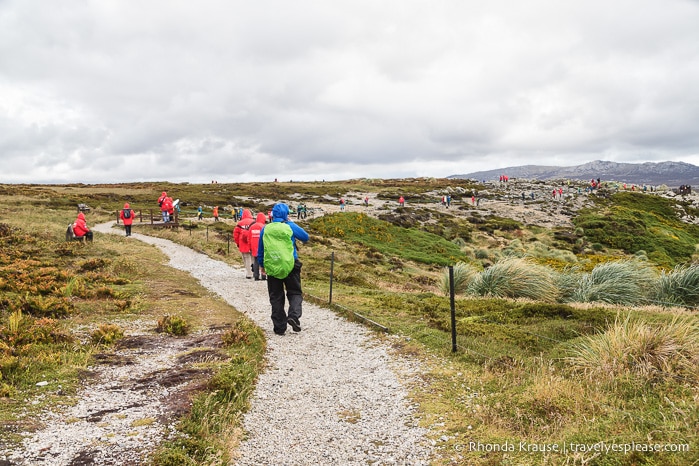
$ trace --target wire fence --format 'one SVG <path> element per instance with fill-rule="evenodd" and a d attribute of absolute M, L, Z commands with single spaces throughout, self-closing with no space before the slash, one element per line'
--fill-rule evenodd
<path fill-rule="evenodd" d="M 451 346 L 451 352 L 456 353 L 461 351 L 470 355 L 481 362 L 494 362 L 511 355 L 502 352 L 495 354 L 486 354 L 481 348 L 475 349 L 473 340 L 466 336 L 458 334 L 456 326 L 456 312 L 454 294 L 454 284 L 453 267 L 449 265 L 450 301 L 450 335 L 443 333 L 445 347 Z M 328 296 L 324 298 L 305 293 L 304 295 L 316 304 L 325 306 L 338 311 L 353 319 L 385 333 L 393 333 L 389 324 L 380 322 L 380 318 L 365 314 L 333 302 L 333 286 L 334 252 L 332 252 L 331 259 Z M 517 331 L 539 339 L 563 345 L 568 345 L 569 341 L 559 339 L 520 327 Z M 695 384 L 694 380 L 684 376 L 667 372 L 656 368 L 649 369 L 659 375 L 687 383 Z M 412 338 L 418 338 L 419 330 L 412 330 L 401 327 L 401 333 Z M 495 321 L 481 316 L 478 321 L 505 327 L 505 323 Z M 647 303 L 667 307 L 674 307 L 678 304 L 648 300 Z M 698 309 L 694 306 L 681 306 L 690 309 Z"/>

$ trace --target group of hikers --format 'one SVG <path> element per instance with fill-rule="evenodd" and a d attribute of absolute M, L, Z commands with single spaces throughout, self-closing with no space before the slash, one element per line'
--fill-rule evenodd
<path fill-rule="evenodd" d="M 272 312 L 271 317 L 274 333 L 283 336 L 290 325 L 294 332 L 301 332 L 302 301 L 301 272 L 302 263 L 298 260 L 297 240 L 306 243 L 309 239 L 308 233 L 289 218 L 289 207 L 283 201 L 275 204 L 267 216 L 262 212 L 257 213 L 254 219 L 251 210 L 242 209 L 241 217 L 234 227 L 233 238 L 242 257 L 246 279 L 262 280 L 267 282 L 267 288 Z M 93 233 L 87 225 L 84 213 L 80 210 L 75 221 L 70 227 L 76 237 L 92 241 Z M 126 236 L 131 236 L 131 228 L 135 213 L 127 202 L 118 214 L 125 227 Z M 163 192 L 157 203 L 169 205 L 167 193 Z M 163 213 L 163 222 L 171 220 L 166 218 Z M 288 312 L 284 309 L 288 299 Z"/>

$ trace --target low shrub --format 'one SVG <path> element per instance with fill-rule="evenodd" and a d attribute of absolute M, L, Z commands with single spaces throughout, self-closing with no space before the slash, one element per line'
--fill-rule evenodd
<path fill-rule="evenodd" d="M 180 317 L 176 316 L 165 315 L 165 316 L 158 320 L 156 331 L 165 333 L 177 336 L 182 336 L 186 335 L 189 331 L 190 326 L 188 322 L 184 319 Z"/>
<path fill-rule="evenodd" d="M 112 324 L 100 324 L 96 330 L 91 334 L 91 339 L 93 343 L 98 344 L 111 345 L 124 337 L 124 332 L 118 325 Z"/>

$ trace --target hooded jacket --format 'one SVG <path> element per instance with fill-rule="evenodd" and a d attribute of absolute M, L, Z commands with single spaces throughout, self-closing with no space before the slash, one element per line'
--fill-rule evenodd
<path fill-rule="evenodd" d="M 263 212 L 259 212 L 256 216 L 256 221 L 249 228 L 251 251 L 252 254 L 255 259 L 258 253 L 259 245 L 259 241 L 261 230 L 265 227 L 267 218 Z"/>
<path fill-rule="evenodd" d="M 133 210 L 132 208 L 131 210 L 129 203 L 125 203 L 124 208 L 120 211 L 119 216 L 124 225 L 132 225 L 135 214 Z M 130 211 L 130 217 L 128 218 L 125 217 L 125 213 L 126 211 Z"/>
<path fill-rule="evenodd" d="M 249 209 L 244 209 L 241 220 L 237 223 L 233 233 L 233 238 L 241 253 L 250 253 L 251 251 L 249 228 L 255 221 L 252 216 L 252 214 Z"/>
<path fill-rule="evenodd" d="M 73 225 L 73 231 L 76 237 L 80 237 L 84 236 L 90 230 L 87 225 L 84 213 L 80 212 L 77 217 Z"/>
<path fill-rule="evenodd" d="M 264 261 L 265 259 L 265 251 L 264 238 L 265 232 L 270 226 L 274 225 L 274 229 L 280 228 L 276 225 L 284 225 L 290 229 L 289 239 L 293 250 L 293 260 L 299 259 L 296 244 L 296 239 L 304 243 L 309 240 L 309 235 L 304 229 L 288 219 L 289 211 L 288 206 L 283 203 L 277 203 L 272 210 L 272 215 L 273 219 L 271 224 L 264 227 L 261 232 L 258 248 L 257 259 L 260 266 L 265 267 Z M 280 279 L 285 277 L 276 277 Z"/>

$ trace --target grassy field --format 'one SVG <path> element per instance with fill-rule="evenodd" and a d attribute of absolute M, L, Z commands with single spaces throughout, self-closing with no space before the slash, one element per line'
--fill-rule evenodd
<path fill-rule="evenodd" d="M 421 359 L 427 369 L 411 396 L 419 405 L 423 424 L 433 429 L 439 452 L 434 464 L 488 464 L 686 465 L 699 463 L 699 321 L 696 310 L 699 282 L 692 261 L 699 235 L 694 226 L 680 221 L 672 202 L 638 193 L 600 197 L 597 209 L 581 211 L 570 229 L 549 230 L 494 216 L 464 217 L 432 209 L 446 189 L 470 199 L 471 190 L 480 188 L 462 180 L 356 180 L 328 183 L 264 183 L 209 185 L 152 183 L 94 186 L 0 186 L 0 370 L 2 438 L 11 440 L 18 429 L 31 428 L 19 413 L 25 408 L 37 413 L 54 401 L 49 398 L 34 406 L 37 380 L 48 377 L 59 380 L 71 394 L 97 346 L 89 335 L 102 324 L 131 319 L 155 318 L 193 307 L 177 300 L 165 303 L 153 298 L 172 283 L 188 283 L 201 306 L 212 307 L 223 323 L 232 310 L 171 269 L 164 275 L 163 258 L 150 247 L 103 236 L 87 247 L 62 241 L 65 226 L 74 218 L 76 203 L 90 204 L 89 224 L 112 219 L 125 200 L 142 212 L 156 207 L 155 200 L 163 189 L 183 201 L 183 218 L 194 218 L 196 206 L 236 206 L 266 212 L 275 200 L 331 206 L 340 196 L 359 206 L 366 192 L 390 201 L 405 194 L 411 207 L 380 207 L 373 216 L 357 212 L 336 213 L 302 221 L 312 240 L 301 248 L 306 298 L 325 305 L 329 297 L 329 269 L 333 258 L 333 301 L 338 312 L 354 319 L 348 308 L 390 329 L 394 351 Z M 229 236 L 234 222 L 224 215 L 222 222 L 192 222 L 192 228 L 147 230 L 228 262 L 241 263 Z M 180 425 L 189 440 L 166 445 L 153 459 L 158 464 L 179 464 L 178 452 L 188 451 L 190 459 L 203 449 L 225 450 L 228 442 L 198 429 L 205 414 L 197 408 Z M 235 397 L 234 412 L 243 412 L 264 352 L 264 341 L 258 341 L 243 359 L 254 370 L 242 380 L 225 382 L 233 389 L 207 409 L 220 410 Z M 463 278 L 454 304 L 458 351 L 452 351 L 450 301 L 445 292 L 445 265 L 458 265 Z M 205 432 L 231 432 L 239 416 L 229 413 Z M 181 315 L 197 327 L 196 312 Z M 231 368 L 218 367 L 223 381 Z M 254 330 L 245 326 L 245 333 L 260 338 Z M 452 193 L 456 206 L 462 198 Z"/>

